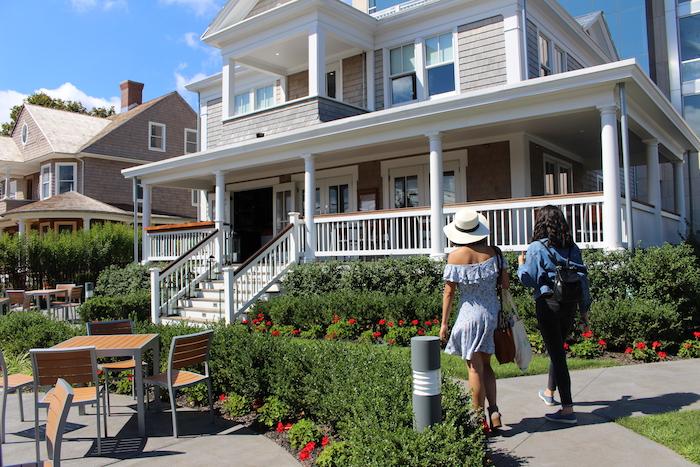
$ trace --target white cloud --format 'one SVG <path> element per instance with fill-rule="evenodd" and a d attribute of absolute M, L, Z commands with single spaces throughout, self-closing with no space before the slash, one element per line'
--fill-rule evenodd
<path fill-rule="evenodd" d="M 180 72 L 186 68 L 187 64 L 181 64 L 178 68 L 174 73 L 176 88 L 179 93 L 184 97 L 188 97 L 191 93 L 184 87 L 188 84 L 195 81 L 198 81 L 207 77 L 207 75 L 200 72 L 190 76 L 186 76 L 186 75 Z"/>
<path fill-rule="evenodd" d="M 71 7 L 79 12 L 85 12 L 96 9 L 100 9 L 106 11 L 117 9 L 125 9 L 128 7 L 127 0 L 70 0 Z"/>
<path fill-rule="evenodd" d="M 219 10 L 221 2 L 220 0 L 160 0 L 161 3 L 167 5 L 173 5 L 186 7 L 194 11 L 196 15 L 203 16 L 215 13 Z"/>
<path fill-rule="evenodd" d="M 53 89 L 41 88 L 33 92 L 42 92 L 52 97 L 67 100 L 79 101 L 89 110 L 95 107 L 104 107 L 108 108 L 114 106 L 118 113 L 120 109 L 120 97 L 116 96 L 105 98 L 91 96 L 79 89 L 71 83 L 67 82 Z M 9 121 L 10 110 L 12 106 L 21 104 L 28 95 L 15 90 L 0 90 L 0 122 L 5 122 Z"/>
<path fill-rule="evenodd" d="M 195 49 L 199 49 L 201 46 L 197 33 L 193 32 L 188 32 L 184 34 L 183 39 L 186 45 L 191 48 Z"/>

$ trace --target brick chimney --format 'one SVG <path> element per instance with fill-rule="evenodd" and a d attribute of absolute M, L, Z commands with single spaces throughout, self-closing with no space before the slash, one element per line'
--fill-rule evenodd
<path fill-rule="evenodd" d="M 127 111 L 141 104 L 142 104 L 142 93 L 144 85 L 145 84 L 129 80 L 126 80 L 120 83 L 121 99 L 121 112 Z"/>

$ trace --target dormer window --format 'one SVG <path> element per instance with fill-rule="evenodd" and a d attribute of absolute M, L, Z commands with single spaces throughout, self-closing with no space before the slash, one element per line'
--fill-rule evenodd
<path fill-rule="evenodd" d="M 455 85 L 454 61 L 453 44 L 453 37 L 452 33 L 446 33 L 441 35 L 432 37 L 425 40 L 425 58 L 428 87 L 428 93 L 430 96 L 455 91 Z"/>
<path fill-rule="evenodd" d="M 412 101 L 417 99 L 417 87 L 415 67 L 415 44 L 408 44 L 390 50 L 390 68 L 391 94 L 392 104 L 398 104 Z"/>
<path fill-rule="evenodd" d="M 540 76 L 548 76 L 552 74 L 552 49 L 551 41 L 543 35 L 541 33 L 538 37 L 539 63 L 540 65 Z"/>
<path fill-rule="evenodd" d="M 159 151 L 164 152 L 166 149 L 166 125 L 159 123 L 153 122 L 149 122 L 149 143 L 148 149 L 154 151 Z"/>
<path fill-rule="evenodd" d="M 26 145 L 28 141 L 28 133 L 29 131 L 27 123 L 24 123 L 21 130 L 21 141 L 23 145 Z"/>
<path fill-rule="evenodd" d="M 42 165 L 40 172 L 40 197 L 42 200 L 51 197 L 51 165 Z"/>

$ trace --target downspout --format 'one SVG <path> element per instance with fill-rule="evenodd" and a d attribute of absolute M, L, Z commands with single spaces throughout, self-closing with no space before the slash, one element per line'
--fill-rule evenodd
<path fill-rule="evenodd" d="M 522 74 L 521 79 L 524 81 L 529 79 L 528 60 L 527 28 L 527 0 L 522 0 L 521 20 L 522 24 L 522 62 L 523 60 L 522 69 Z"/>
<path fill-rule="evenodd" d="M 625 224 L 627 233 L 627 249 L 634 252 L 633 222 L 630 171 L 629 135 L 628 126 L 625 83 L 622 82 L 618 84 L 621 118 L 622 153 L 623 159 L 624 184 L 625 200 L 625 214 L 626 220 Z"/>
<path fill-rule="evenodd" d="M 133 241 L 134 255 L 134 262 L 139 263 L 138 233 L 138 211 L 137 194 L 138 188 L 137 181 L 136 177 L 132 177 L 132 191 L 133 213 L 133 227 L 134 237 Z"/>

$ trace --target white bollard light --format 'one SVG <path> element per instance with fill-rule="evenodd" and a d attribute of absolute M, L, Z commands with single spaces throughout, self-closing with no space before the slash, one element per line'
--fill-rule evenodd
<path fill-rule="evenodd" d="M 440 344 L 438 336 L 418 336 L 411 339 L 411 362 L 413 377 L 413 399 L 414 427 L 418 432 L 422 431 L 427 427 L 442 421 L 441 394 Z"/>

